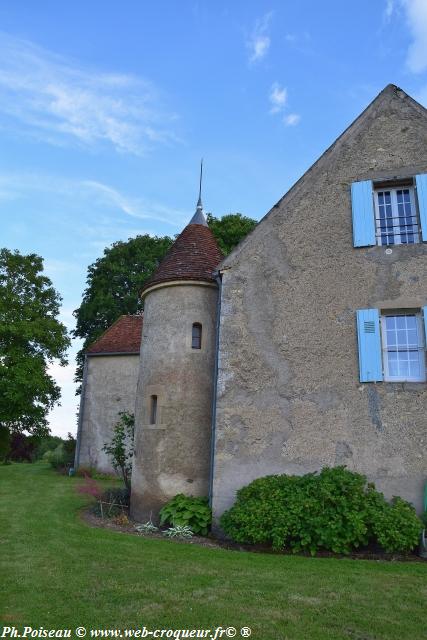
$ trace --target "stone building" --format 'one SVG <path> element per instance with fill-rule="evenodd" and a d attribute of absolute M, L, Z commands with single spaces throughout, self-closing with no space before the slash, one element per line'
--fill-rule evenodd
<path fill-rule="evenodd" d="M 109 327 L 99 339 L 88 348 L 85 359 L 76 453 L 76 466 L 95 468 L 104 473 L 114 473 L 111 461 L 102 449 L 104 445 L 111 440 L 114 426 L 118 421 L 120 411 L 134 412 L 135 400 L 139 369 L 139 359 L 143 316 L 121 316 L 114 324 Z"/>
<path fill-rule="evenodd" d="M 145 289 L 145 313 L 136 408 L 136 447 L 131 506 L 134 517 L 144 519 L 177 492 L 210 496 L 215 519 L 233 503 L 236 490 L 257 477 L 274 473 L 300 474 L 339 464 L 367 475 L 387 497 L 400 494 L 420 509 L 427 472 L 427 400 L 424 315 L 427 303 L 427 111 L 400 89 L 389 84 L 248 235 L 223 261 L 203 218 L 201 205 Z M 121 379 L 110 382 L 121 390 Z"/>

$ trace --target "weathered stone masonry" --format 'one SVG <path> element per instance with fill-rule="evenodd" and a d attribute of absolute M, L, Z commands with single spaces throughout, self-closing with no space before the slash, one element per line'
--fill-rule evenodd
<path fill-rule="evenodd" d="M 427 476 L 427 396 L 425 383 L 359 383 L 355 313 L 357 309 L 418 309 L 427 303 L 427 256 L 425 243 L 394 246 L 390 254 L 385 247 L 353 248 L 350 188 L 353 181 L 411 176 L 427 172 L 427 112 L 396 87 L 389 86 L 272 210 L 247 239 L 221 264 L 222 292 L 213 501 L 216 518 L 233 502 L 236 490 L 256 477 L 273 473 L 305 473 L 329 465 L 343 464 L 368 475 L 387 496 L 398 494 L 421 506 L 422 488 Z"/>

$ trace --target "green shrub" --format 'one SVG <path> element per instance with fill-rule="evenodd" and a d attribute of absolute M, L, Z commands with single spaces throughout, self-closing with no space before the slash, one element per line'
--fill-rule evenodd
<path fill-rule="evenodd" d="M 409 552 L 418 545 L 420 538 L 422 527 L 422 522 L 418 517 L 413 506 L 399 497 L 394 497 L 391 504 L 386 504 L 385 508 L 377 510 L 373 517 L 373 529 L 377 542 L 388 552 Z"/>
<path fill-rule="evenodd" d="M 160 524 L 162 525 L 166 523 L 170 524 L 174 527 L 181 526 L 188 526 L 194 534 L 207 535 L 209 529 L 211 524 L 212 515 L 207 498 L 197 497 L 188 497 L 183 494 L 178 494 L 167 503 L 160 511 Z"/>
<path fill-rule="evenodd" d="M 56 449 L 46 451 L 43 456 L 43 460 L 49 463 L 54 469 L 58 470 L 59 468 L 64 466 L 65 462 L 65 454 L 62 443 L 55 448 Z"/>
<path fill-rule="evenodd" d="M 383 495 L 376 491 L 373 484 L 368 483 L 365 476 L 351 472 L 343 467 L 325 468 L 319 473 L 313 473 L 300 476 L 276 475 L 258 479 L 238 491 L 235 505 L 221 517 L 221 525 L 227 535 L 238 542 L 269 544 L 276 550 L 286 548 L 294 552 L 308 551 L 313 555 L 320 549 L 347 554 L 353 549 L 379 538 L 380 529 L 382 544 L 388 544 L 383 548 L 404 551 L 414 547 L 414 523 L 412 509 L 403 499 L 392 516 L 389 512 L 393 507 L 386 502 Z M 381 522 L 386 523 L 387 518 L 399 532 L 390 539 L 381 527 Z M 404 513 L 412 518 L 412 526 L 404 523 Z"/>
<path fill-rule="evenodd" d="M 60 444 L 53 449 L 49 449 L 43 454 L 42 459 L 50 464 L 57 471 L 67 472 L 72 467 L 74 462 L 75 440 L 70 433 L 65 441 L 61 439 Z"/>

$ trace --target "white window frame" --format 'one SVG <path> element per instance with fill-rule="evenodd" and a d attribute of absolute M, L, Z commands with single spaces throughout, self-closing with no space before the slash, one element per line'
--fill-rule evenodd
<path fill-rule="evenodd" d="M 391 246 L 405 244 L 416 244 L 421 242 L 421 232 L 415 191 L 414 186 L 408 185 L 403 186 L 377 187 L 374 186 L 374 202 L 376 243 L 380 246 Z M 405 232 L 401 232 L 397 226 L 395 227 L 396 231 L 393 231 L 393 236 L 394 242 L 389 244 L 387 242 L 383 244 L 382 241 L 382 235 L 391 235 L 380 231 L 380 216 L 378 194 L 386 191 L 390 192 L 393 220 L 397 220 L 399 218 L 398 214 L 397 191 L 401 190 L 409 190 L 412 210 L 413 211 L 412 215 L 415 220 L 413 225 L 417 227 L 417 233 L 413 235 L 414 243 L 402 242 L 401 235 Z"/>
<path fill-rule="evenodd" d="M 381 323 L 381 332 L 382 354 L 383 365 L 384 381 L 395 382 L 426 382 L 426 350 L 425 345 L 424 322 L 423 314 L 419 311 L 397 311 L 391 310 L 382 312 L 380 317 Z M 408 377 L 404 378 L 399 376 L 392 376 L 389 372 L 389 349 L 387 345 L 386 316 L 415 316 L 417 322 L 418 340 L 418 347 L 417 351 L 419 355 L 421 373 L 419 377 Z"/>

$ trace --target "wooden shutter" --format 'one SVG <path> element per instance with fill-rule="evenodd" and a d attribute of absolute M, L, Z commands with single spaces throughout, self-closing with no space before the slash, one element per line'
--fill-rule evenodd
<path fill-rule="evenodd" d="M 423 242 L 427 242 L 427 174 L 415 175 L 417 193 L 418 207 L 420 219 L 421 227 L 421 233 Z"/>
<path fill-rule="evenodd" d="M 383 381 L 381 341 L 380 333 L 379 312 L 377 309 L 366 309 L 357 311 L 357 322 L 360 382 L 368 382 Z"/>
<path fill-rule="evenodd" d="M 368 181 L 354 182 L 351 187 L 352 212 L 353 230 L 353 246 L 358 247 L 376 245 L 375 228 L 375 217 L 373 199 L 373 192 L 372 181 Z"/>

